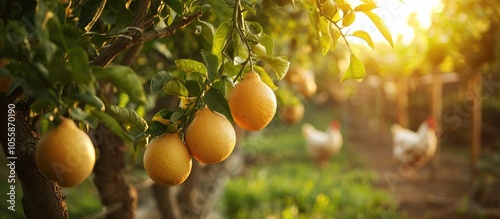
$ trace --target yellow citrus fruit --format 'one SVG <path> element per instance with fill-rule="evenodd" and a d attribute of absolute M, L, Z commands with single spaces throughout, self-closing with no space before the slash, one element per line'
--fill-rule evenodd
<path fill-rule="evenodd" d="M 232 90 L 229 97 L 228 102 L 231 114 L 236 124 L 237 124 L 244 129 L 249 130 L 260 130 L 266 127 L 270 123 L 276 112 L 277 104 L 276 97 L 271 88 L 261 81 L 260 76 L 254 72 L 247 72 L 242 81 L 235 86 Z"/>
<path fill-rule="evenodd" d="M 282 118 L 285 124 L 290 125 L 294 124 L 301 120 L 303 118 L 305 110 L 304 105 L 301 103 L 294 105 L 290 105 L 282 107 L 280 111 L 281 113 Z"/>
<path fill-rule="evenodd" d="M 96 159 L 96 153 L 92 141 L 86 133 L 78 128 L 72 120 L 67 118 L 63 118 L 61 123 L 54 129 L 46 133 L 40 140 L 35 150 L 35 160 L 40 172 L 51 180 L 58 182 L 60 186 L 67 187 L 76 186 L 85 180 L 92 172 Z"/>
<path fill-rule="evenodd" d="M 192 156 L 199 161 L 206 164 L 218 163 L 226 159 L 232 152 L 235 146 L 236 140 L 236 134 L 233 126 L 222 114 L 212 111 L 206 107 L 197 111 L 193 120 L 186 130 L 185 136 L 186 144 Z"/>
<path fill-rule="evenodd" d="M 162 185 L 173 186 L 180 184 L 186 180 L 190 173 L 192 168 L 192 159 L 186 146 L 179 137 L 178 133 L 167 133 L 152 140 L 147 146 L 144 153 L 143 162 L 145 170 L 149 177 L 154 181 Z"/>

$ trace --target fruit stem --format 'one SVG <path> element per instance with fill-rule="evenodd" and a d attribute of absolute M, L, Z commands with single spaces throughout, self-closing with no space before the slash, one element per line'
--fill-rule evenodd
<path fill-rule="evenodd" d="M 233 81 L 233 83 L 237 81 L 241 76 L 247 64 L 251 64 L 249 65 L 252 72 L 254 64 L 251 55 L 252 48 L 245 34 L 246 30 L 245 25 L 245 19 L 243 15 L 244 10 L 241 4 L 241 0 L 236 0 L 233 6 L 233 10 L 231 26 L 229 31 L 226 36 L 226 41 L 224 46 L 222 52 L 224 58 L 231 61 L 231 59 L 226 53 L 226 51 L 229 46 L 232 41 L 233 43 L 232 37 L 235 30 L 236 32 L 245 45 L 248 52 L 248 56 L 246 60 L 242 63 L 242 67 L 238 73 Z"/>
<path fill-rule="evenodd" d="M 317 2 L 316 6 L 319 11 L 320 15 L 326 19 L 334 25 L 339 31 L 346 44 L 346 45 L 351 53 L 353 53 L 353 52 L 347 39 L 345 34 L 341 31 L 342 29 L 337 23 L 330 18 L 322 11 L 321 6 L 319 3 L 321 1 L 317 0 Z"/>
<path fill-rule="evenodd" d="M 190 108 L 193 103 L 194 105 L 194 106 L 187 116 L 186 119 L 183 119 L 180 125 L 181 129 L 178 129 L 179 136 L 185 143 L 185 133 L 189 124 L 192 122 L 197 111 L 203 107 L 205 105 L 202 99 L 204 92 L 200 92 L 197 96 L 194 102 L 190 103 L 187 107 L 188 110 Z M 205 80 L 204 84 L 201 86 L 203 86 L 205 90 L 210 84 L 209 80 Z"/>

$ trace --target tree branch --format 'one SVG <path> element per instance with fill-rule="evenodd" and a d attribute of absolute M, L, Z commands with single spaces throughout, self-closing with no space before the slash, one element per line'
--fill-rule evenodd
<path fill-rule="evenodd" d="M 96 59 L 91 62 L 91 64 L 103 66 L 104 67 L 110 64 L 116 56 L 124 50 L 129 48 L 133 46 L 133 42 L 140 41 L 141 37 L 141 30 L 131 29 L 128 31 L 128 35 L 124 35 L 127 37 L 117 37 L 105 51 L 99 55 Z M 134 16 L 134 19 L 131 26 L 136 27 L 142 30 L 144 21 L 148 10 L 152 0 L 140 0 L 138 8 Z M 131 38 L 132 40 L 128 39 Z"/>
<path fill-rule="evenodd" d="M 155 30 L 149 31 L 143 34 L 142 42 L 143 41 L 144 42 L 160 38 L 163 38 L 172 36 L 176 31 L 185 27 L 192 23 L 194 20 L 202 16 L 203 13 L 200 11 L 198 11 L 193 14 L 189 16 L 184 18 L 184 19 L 165 28 L 159 30 Z"/>
<path fill-rule="evenodd" d="M 195 19 L 199 18 L 203 13 L 200 11 L 198 11 L 184 18 L 180 21 L 173 24 L 165 28 L 158 30 L 152 30 L 144 33 L 138 30 L 131 28 L 127 35 L 121 37 L 117 37 L 109 47 L 94 60 L 90 63 L 94 65 L 106 66 L 110 64 L 119 53 L 136 45 L 141 44 L 148 41 L 160 38 L 170 37 L 178 30 L 183 28 L 192 23 Z M 145 17 L 150 5 L 150 0 L 143 0 L 139 2 L 139 7 L 135 15 L 132 27 L 137 27 L 143 29 L 149 22 L 145 22 Z"/>

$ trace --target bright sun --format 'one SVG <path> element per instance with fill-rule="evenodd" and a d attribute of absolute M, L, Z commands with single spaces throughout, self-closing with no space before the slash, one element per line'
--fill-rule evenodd
<path fill-rule="evenodd" d="M 402 1 L 398 0 L 378 0 L 377 3 L 379 8 L 372 10 L 382 18 L 389 29 L 394 39 L 401 35 L 402 37 L 403 44 L 409 44 L 414 36 L 414 32 L 413 27 L 409 26 L 408 19 L 412 13 L 416 14 L 416 18 L 420 26 L 425 29 L 431 26 L 431 16 L 434 11 L 439 11 L 442 6 L 441 0 L 406 0 Z M 355 22 L 360 26 L 354 27 L 367 31 L 372 37 L 375 42 L 386 41 L 367 17 L 365 16 L 357 16 L 355 20 L 360 20 Z M 357 1 L 351 1 L 353 5 L 357 5 Z"/>

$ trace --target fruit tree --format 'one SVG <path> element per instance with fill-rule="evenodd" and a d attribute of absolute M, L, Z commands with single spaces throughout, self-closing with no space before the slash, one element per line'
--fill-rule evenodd
<path fill-rule="evenodd" d="M 67 210 L 61 186 L 76 186 L 88 177 L 93 167 L 93 179 L 104 207 L 119 203 L 119 208 L 109 214 L 109 218 L 133 218 L 137 201 L 137 193 L 127 177 L 125 149 L 133 146 L 136 152 L 144 153 L 144 169 L 151 179 L 162 185 L 175 185 L 183 182 L 191 171 L 193 158 L 205 163 L 220 163 L 232 152 L 236 141 L 232 121 L 249 131 L 263 129 L 275 115 L 277 102 L 274 92 L 278 89 L 277 82 L 284 78 L 291 62 L 276 47 L 283 47 L 279 38 L 271 38 L 272 24 L 259 18 L 272 16 L 273 11 L 283 10 L 308 16 L 309 27 L 306 33 L 323 55 L 334 49 L 338 41 L 344 43 L 349 51 L 350 63 L 341 80 L 365 78 L 364 66 L 351 49 L 349 42 L 352 37 L 359 38 L 373 48 L 371 36 L 367 32 L 349 28 L 362 14 L 368 17 L 392 47 L 392 39 L 387 28 L 378 15 L 372 12 L 377 6 L 373 0 L 363 0 L 356 6 L 345 0 L 287 1 L 222 0 L 50 0 L 43 1 L 24 0 L 0 0 L 0 74 L 2 85 L 0 92 L 1 120 L 4 125 L 0 129 L 0 141 L 7 159 L 15 159 L 17 179 L 21 182 L 23 193 L 22 205 L 27 218 L 68 218 L 71 212 Z M 170 102 L 181 99 L 179 107 L 164 107 L 162 103 L 166 98 Z"/>

